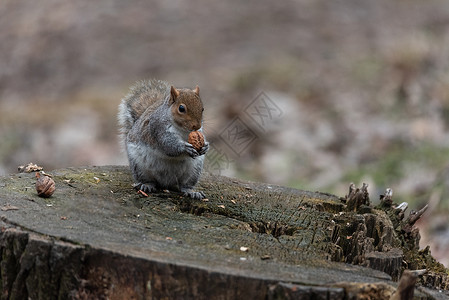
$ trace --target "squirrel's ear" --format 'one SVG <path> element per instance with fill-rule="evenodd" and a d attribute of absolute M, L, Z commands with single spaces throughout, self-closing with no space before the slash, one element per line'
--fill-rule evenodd
<path fill-rule="evenodd" d="M 171 90 L 170 92 L 173 100 L 175 100 L 179 95 L 179 91 L 173 86 L 171 86 Z"/>
<path fill-rule="evenodd" d="M 197 84 L 194 90 L 194 91 L 198 96 L 199 94 L 199 87 Z"/>

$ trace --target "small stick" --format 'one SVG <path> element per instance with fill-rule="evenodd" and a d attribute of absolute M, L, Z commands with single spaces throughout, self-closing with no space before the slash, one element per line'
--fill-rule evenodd
<path fill-rule="evenodd" d="M 410 215 L 407 220 L 409 224 L 413 225 L 424 213 L 427 209 L 428 208 L 428 204 L 426 204 L 422 209 L 416 212 L 411 212 Z"/>
<path fill-rule="evenodd" d="M 139 194 L 143 195 L 144 197 L 148 197 L 150 196 L 143 191 L 139 189 L 137 192 Z"/>

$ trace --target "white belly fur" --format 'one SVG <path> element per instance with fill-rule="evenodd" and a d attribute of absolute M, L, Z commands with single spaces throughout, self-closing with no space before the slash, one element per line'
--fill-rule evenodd
<path fill-rule="evenodd" d="M 183 155 L 176 157 L 170 157 L 155 149 L 140 143 L 136 144 L 132 143 L 128 143 L 127 149 L 128 153 L 132 153 L 130 161 L 131 168 L 137 168 L 137 174 L 135 179 L 142 183 L 154 182 L 161 188 L 175 190 L 179 190 L 180 187 L 184 187 L 192 175 L 196 173 L 198 168 L 201 169 L 203 164 L 204 156 L 201 156 L 194 159 L 187 155 Z"/>

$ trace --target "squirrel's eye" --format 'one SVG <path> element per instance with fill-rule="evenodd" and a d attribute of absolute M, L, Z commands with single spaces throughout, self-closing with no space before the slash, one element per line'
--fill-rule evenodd
<path fill-rule="evenodd" d="M 185 106 L 181 104 L 182 105 L 179 105 L 178 109 L 180 113 L 185 113 L 186 111 Z"/>

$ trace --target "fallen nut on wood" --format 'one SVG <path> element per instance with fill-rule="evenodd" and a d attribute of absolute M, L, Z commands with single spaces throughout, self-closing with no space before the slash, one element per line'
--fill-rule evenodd
<path fill-rule="evenodd" d="M 201 132 L 197 131 L 191 131 L 188 137 L 188 143 L 189 143 L 198 151 L 203 147 L 205 143 L 203 134 Z"/>
<path fill-rule="evenodd" d="M 37 179 L 35 187 L 39 197 L 47 198 L 51 196 L 55 191 L 55 183 L 53 179 L 46 175 L 45 174 L 35 173 L 37 175 L 35 175 Z"/>

